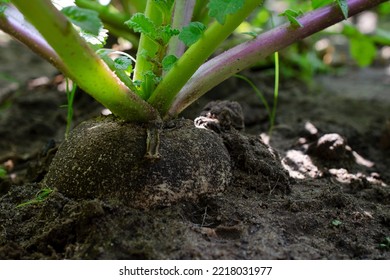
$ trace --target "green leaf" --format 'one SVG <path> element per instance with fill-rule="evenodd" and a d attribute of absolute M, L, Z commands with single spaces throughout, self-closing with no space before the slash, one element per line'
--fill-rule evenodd
<path fill-rule="evenodd" d="M 108 30 L 101 28 L 98 35 L 94 35 L 90 33 L 86 32 L 85 33 L 82 29 L 80 32 L 80 36 L 82 36 L 89 44 L 92 49 L 96 50 L 102 48 L 105 44 L 108 34 L 107 35 Z"/>
<path fill-rule="evenodd" d="M 359 37 L 357 37 L 349 39 L 350 45 L 350 49 L 351 55 L 360 67 L 364 67 L 370 65 L 376 56 L 377 49 L 376 49 L 375 45 L 370 38 L 363 36 Z"/>
<path fill-rule="evenodd" d="M 171 37 L 174 36 L 178 35 L 181 32 L 177 29 L 173 29 L 168 23 L 168 25 L 162 26 L 158 29 L 159 32 L 158 39 L 161 39 L 163 45 L 167 44 Z"/>
<path fill-rule="evenodd" d="M 158 27 L 157 27 L 155 23 L 151 20 L 141 13 L 136 13 L 138 14 L 133 15 L 131 19 L 125 22 L 128 27 L 133 29 L 136 33 L 137 32 L 141 33 L 147 36 L 158 44 L 163 45 L 167 44 L 171 37 L 180 34 L 179 30 L 171 28 L 170 24 Z"/>
<path fill-rule="evenodd" d="M 378 13 L 381 15 L 386 15 L 390 14 L 390 2 L 385 2 L 387 3 L 383 3 L 377 7 Z"/>
<path fill-rule="evenodd" d="M 129 72 L 132 72 L 132 63 L 131 59 L 125 56 L 121 56 L 114 59 L 114 63 L 115 69 L 122 70 Z"/>
<path fill-rule="evenodd" d="M 130 20 L 126 21 L 125 23 L 128 27 L 133 29 L 136 33 L 137 32 L 141 33 L 149 37 L 153 40 L 157 40 L 156 32 L 157 28 L 154 22 L 148 18 L 142 13 L 137 13 L 132 16 Z"/>
<path fill-rule="evenodd" d="M 6 177 L 7 173 L 7 172 L 4 168 L 0 167 L 0 179 L 2 179 Z"/>
<path fill-rule="evenodd" d="M 76 6 L 70 6 L 62 9 L 61 12 L 74 24 L 81 28 L 84 32 L 89 33 L 93 35 L 99 35 L 100 29 L 104 27 L 101 21 L 97 12 L 92 10 L 80 8 Z"/>
<path fill-rule="evenodd" d="M 254 38 L 256 38 L 258 35 L 259 34 L 254 31 L 250 31 L 248 32 L 243 32 L 242 34 L 248 35 Z"/>
<path fill-rule="evenodd" d="M 334 0 L 312 0 L 312 8 L 315 9 L 319 8 L 334 2 Z"/>
<path fill-rule="evenodd" d="M 352 25 L 345 24 L 343 28 L 342 34 L 350 38 L 351 37 L 358 37 L 363 36 L 357 28 Z"/>
<path fill-rule="evenodd" d="M 174 65 L 178 59 L 176 56 L 172 55 L 169 55 L 165 57 L 164 58 L 162 61 L 162 66 L 164 71 L 169 71 Z"/>
<path fill-rule="evenodd" d="M 53 194 L 53 190 L 49 188 L 43 188 L 36 194 L 35 198 L 32 199 L 18 205 L 15 207 L 18 208 L 23 207 L 32 204 L 37 204 L 43 202 L 52 192 Z"/>
<path fill-rule="evenodd" d="M 6 10 L 7 7 L 8 6 L 4 4 L 10 3 L 10 0 L 0 0 L 0 16 L 3 15 L 5 10 Z"/>
<path fill-rule="evenodd" d="M 336 219 L 332 221 L 332 225 L 336 227 L 340 226 L 340 225 L 343 223 L 339 220 Z"/>
<path fill-rule="evenodd" d="M 142 81 L 140 80 L 134 80 L 133 82 L 136 87 L 140 87 L 142 85 Z"/>
<path fill-rule="evenodd" d="M 336 1 L 341 10 L 343 14 L 345 19 L 349 18 L 348 17 L 348 13 L 349 9 L 348 5 L 347 0 L 338 0 Z"/>
<path fill-rule="evenodd" d="M 266 24 L 269 20 L 271 16 L 271 12 L 264 8 L 262 8 L 255 14 L 253 19 L 249 22 L 254 26 L 261 27 Z"/>
<path fill-rule="evenodd" d="M 206 27 L 203 23 L 199 22 L 191 22 L 188 26 L 184 27 L 183 28 L 179 35 L 179 39 L 187 46 L 189 46 L 198 41 L 203 34 L 203 33 L 206 29 Z"/>
<path fill-rule="evenodd" d="M 345 36 L 349 39 L 350 52 L 352 57 L 357 63 L 360 67 L 364 67 L 370 65 L 374 59 L 376 55 L 377 49 L 375 45 L 375 37 L 369 37 L 363 34 L 355 27 L 351 25 L 344 25 L 342 33 Z"/>
<path fill-rule="evenodd" d="M 160 82 L 161 78 L 156 75 L 153 71 L 149 70 L 144 73 L 143 79 L 140 84 L 140 86 L 145 95 L 145 96 L 149 97 L 156 85 Z M 134 84 L 138 84 L 137 80 Z"/>
<path fill-rule="evenodd" d="M 292 27 L 296 28 L 303 27 L 303 26 L 297 19 L 297 17 L 302 15 L 304 13 L 301 11 L 296 11 L 289 9 L 288 9 L 283 12 L 284 13 L 279 14 L 279 16 L 286 16 L 289 21 Z"/>
<path fill-rule="evenodd" d="M 384 29 L 377 28 L 375 33 L 373 37 L 372 38 L 375 43 L 383 45 L 387 45 L 390 46 L 390 31 L 388 31 Z"/>
<path fill-rule="evenodd" d="M 223 25 L 225 21 L 227 15 L 236 13 L 238 11 L 242 8 L 244 4 L 244 0 L 210 0 L 209 5 L 208 3 L 209 12 L 209 16 L 212 17 L 216 18 L 216 19 L 219 23 Z"/>

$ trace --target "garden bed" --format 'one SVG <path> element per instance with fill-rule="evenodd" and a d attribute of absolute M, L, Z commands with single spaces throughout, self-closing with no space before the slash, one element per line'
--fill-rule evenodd
<path fill-rule="evenodd" d="M 274 191 L 275 181 L 266 178 L 256 181 L 248 170 L 235 176 L 234 180 L 219 194 L 180 201 L 169 206 L 146 209 L 136 209 L 129 203 L 115 203 L 107 199 L 73 199 L 55 190 L 40 202 L 20 205 L 37 197 L 43 187 L 41 183 L 59 144 L 63 141 L 66 122 L 66 110 L 58 108 L 67 102 L 65 93 L 57 91 L 56 72 L 45 63 L 12 41 L 11 46 L 0 48 L 1 61 L 10 61 L 1 65 L 0 71 L 15 79 L 17 83 L 1 80 L 1 96 L 8 96 L 2 100 L 0 114 L 0 162 L 9 168 L 9 176 L 0 181 L 0 259 L 286 259 L 390 259 L 390 174 L 388 168 L 390 164 L 390 127 L 389 123 L 390 101 L 388 94 L 390 78 L 382 67 L 359 70 L 352 68 L 340 76 L 320 76 L 309 86 L 293 80 L 282 82 L 276 124 L 270 142 L 291 175 L 291 193 Z M 183 116 L 189 119 L 197 117 L 205 104 L 212 100 L 224 99 L 238 101 L 243 108 L 246 128 L 239 136 L 259 139 L 267 131 L 268 119 L 261 103 L 250 87 L 243 81 L 231 78 L 187 110 Z M 86 95 L 77 95 L 75 103 L 75 124 L 98 115 L 103 109 Z M 259 72 L 245 72 L 268 97 L 272 92 L 273 79 Z M 27 77 L 16 76 L 22 64 L 29 69 Z M 29 63 L 16 63 L 22 55 Z M 44 75 L 49 80 L 35 80 Z M 252 156 L 250 149 L 241 152 Z"/>

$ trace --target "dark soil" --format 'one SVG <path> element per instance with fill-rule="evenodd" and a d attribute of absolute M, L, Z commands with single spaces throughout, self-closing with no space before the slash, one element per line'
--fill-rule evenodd
<path fill-rule="evenodd" d="M 219 134 L 232 160 L 233 178 L 225 190 L 215 194 L 184 198 L 169 205 L 140 209 L 125 200 L 118 202 L 103 197 L 76 199 L 56 189 L 44 195 L 42 183 L 59 144 L 63 142 L 66 123 L 66 110 L 58 108 L 66 102 L 66 95 L 58 89 L 59 79 L 55 70 L 14 42 L 2 43 L 0 54 L 0 164 L 8 170 L 8 175 L 0 180 L 0 259 L 296 259 L 390 259 L 390 253 L 390 151 L 390 103 L 389 92 L 390 78 L 383 67 L 366 69 L 348 69 L 342 76 L 318 76 L 310 87 L 296 81 L 285 81 L 281 86 L 276 125 L 269 144 L 279 155 L 272 164 L 267 160 L 274 151 L 264 152 L 261 137 L 267 143 L 268 117 L 259 100 L 247 84 L 234 78 L 228 80 L 186 111 L 184 117 L 192 120 L 199 115 L 208 101 L 221 99 L 238 101 L 242 106 L 245 119 L 245 131 Z M 99 115 L 103 108 L 84 94 L 78 93 L 75 102 L 75 124 Z M 255 71 L 244 73 L 272 100 L 272 77 Z M 290 174 L 290 178 L 277 176 L 283 173 Z M 286 170 L 281 172 L 281 162 Z M 49 78 L 37 80 L 40 76 Z"/>

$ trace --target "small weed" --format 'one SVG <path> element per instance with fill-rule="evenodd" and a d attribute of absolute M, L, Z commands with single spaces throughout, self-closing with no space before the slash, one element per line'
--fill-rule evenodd
<path fill-rule="evenodd" d="M 271 108 L 264 95 L 263 94 L 256 86 L 253 82 L 244 76 L 238 74 L 234 75 L 235 77 L 243 80 L 249 84 L 255 92 L 257 96 L 258 96 L 265 107 L 269 117 L 269 121 L 270 125 L 268 133 L 271 135 L 274 127 L 276 115 L 276 111 L 279 92 L 279 56 L 278 52 L 275 52 L 274 56 L 275 60 L 275 75 L 274 94 L 273 107 Z"/>
<path fill-rule="evenodd" d="M 74 99 L 77 87 L 77 85 L 73 83 L 67 78 L 65 78 L 66 84 L 67 103 L 68 104 L 59 106 L 62 108 L 66 108 L 67 110 L 67 121 L 65 133 L 65 139 L 67 139 L 71 128 L 73 117 L 73 107 Z M 70 83 L 72 87 L 70 89 Z"/>
<path fill-rule="evenodd" d="M 343 223 L 339 220 L 336 219 L 332 221 L 331 223 L 334 227 L 338 227 Z"/>
<path fill-rule="evenodd" d="M 380 244 L 379 243 L 379 248 L 382 249 L 386 249 L 386 250 L 390 249 L 390 236 L 386 236 Z"/>
<path fill-rule="evenodd" d="M 53 191 L 52 189 L 48 188 L 43 188 L 36 194 L 35 198 L 32 199 L 20 204 L 15 207 L 18 208 L 33 204 L 37 204 L 43 202 Z"/>
<path fill-rule="evenodd" d="M 67 138 L 69 134 L 72 122 L 73 116 L 73 105 L 75 94 L 77 87 L 77 85 L 76 84 L 72 84 L 72 89 L 70 89 L 69 84 L 69 80 L 70 79 L 66 78 L 66 91 L 68 104 L 67 105 L 67 123 L 66 127 L 65 138 Z"/>
<path fill-rule="evenodd" d="M 4 179 L 7 175 L 7 171 L 2 167 L 0 167 L 0 179 Z"/>
<path fill-rule="evenodd" d="M 1 80 L 13 83 L 19 83 L 19 81 L 15 78 L 9 75 L 2 72 L 0 74 L 0 80 Z"/>

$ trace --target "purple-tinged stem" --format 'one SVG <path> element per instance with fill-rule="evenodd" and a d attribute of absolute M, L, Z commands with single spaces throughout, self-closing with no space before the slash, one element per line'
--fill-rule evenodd
<path fill-rule="evenodd" d="M 196 0 L 189 0 L 185 1 L 176 1 L 175 4 L 172 23 L 172 28 L 180 29 L 184 26 L 188 25 L 190 23 L 193 12 L 195 5 Z M 177 36 L 176 36 L 171 39 L 168 48 L 167 55 L 174 55 L 177 57 L 181 57 L 185 51 L 185 47 L 184 43 L 179 40 Z"/>
<path fill-rule="evenodd" d="M 270 30 L 260 35 L 252 40 L 241 44 L 219 55 L 203 64 L 183 87 L 177 96 L 168 113 L 171 116 L 176 116 L 187 107 L 205 93 L 226 79 L 246 68 L 269 55 L 286 47 L 300 40 L 324 29 L 344 19 L 341 9 L 335 5 L 331 5 L 313 11 L 299 18 L 299 22 L 304 26 L 294 29 L 288 23 Z M 349 12 L 349 16 L 353 16 L 363 11 L 376 6 L 389 0 L 348 0 Z"/>
<path fill-rule="evenodd" d="M 27 46 L 36 53 L 51 63 L 57 68 L 61 71 L 65 71 L 65 66 L 62 62 L 58 55 L 35 28 L 28 22 L 24 20 L 24 16 L 12 5 L 8 5 L 4 12 L 4 16 L 0 16 L 0 29 L 7 33 Z"/>

